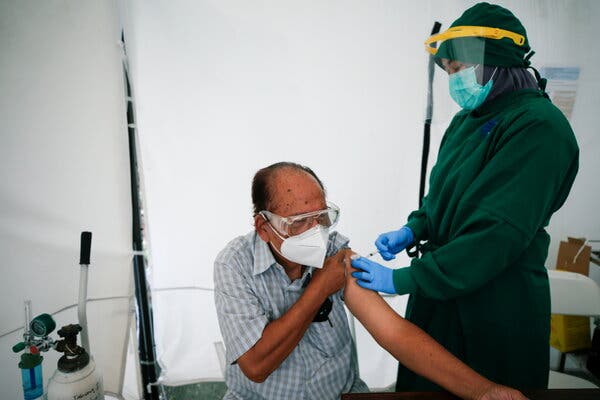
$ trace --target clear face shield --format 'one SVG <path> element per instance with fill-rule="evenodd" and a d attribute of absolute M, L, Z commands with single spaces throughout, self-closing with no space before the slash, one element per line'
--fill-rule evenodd
<path fill-rule="evenodd" d="M 478 83 L 483 77 L 483 68 L 476 67 L 485 65 L 485 52 L 486 42 L 484 38 L 476 37 L 466 37 L 464 38 L 458 38 L 444 42 L 441 51 L 436 54 L 435 62 L 449 74 L 453 74 L 465 68 L 474 67 L 477 73 Z"/>
<path fill-rule="evenodd" d="M 460 37 L 444 42 L 436 59 L 448 74 L 449 93 L 451 98 L 464 110 L 474 110 L 482 104 L 490 93 L 493 83 L 491 80 L 484 82 L 485 49 L 486 43 L 485 39 L 480 37 Z"/>
<path fill-rule="evenodd" d="M 431 54 L 436 57 L 436 63 L 442 67 L 442 59 L 447 59 L 461 62 L 472 65 L 485 64 L 485 51 L 486 39 L 510 39 L 517 45 L 522 47 L 525 43 L 525 37 L 517 33 L 498 28 L 481 26 L 456 26 L 450 28 L 444 32 L 433 35 L 425 41 L 426 50 Z"/>
<path fill-rule="evenodd" d="M 480 33 L 471 29 L 459 30 L 451 28 L 447 31 L 430 37 L 426 42 L 427 50 L 434 55 L 436 63 L 448 73 L 449 93 L 451 98 L 464 110 L 473 110 L 483 104 L 491 90 L 493 83 L 489 78 L 484 83 L 484 71 L 486 48 L 486 38 L 481 36 L 473 36 Z M 438 48 L 432 47 L 437 41 L 441 41 Z"/>

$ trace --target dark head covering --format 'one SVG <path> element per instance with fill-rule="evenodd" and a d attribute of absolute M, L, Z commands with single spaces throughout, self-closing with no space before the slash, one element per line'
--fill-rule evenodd
<path fill-rule="evenodd" d="M 529 67 L 529 62 L 525 56 L 530 50 L 526 31 L 518 18 L 508 10 L 500 6 L 483 2 L 479 3 L 468 9 L 456 20 L 452 23 L 451 27 L 460 26 L 479 26 L 497 28 L 517 33 L 525 37 L 525 43 L 521 45 L 516 45 L 511 38 L 492 39 L 477 37 L 470 37 L 450 39 L 441 43 L 435 59 L 443 58 L 460 61 L 465 63 L 482 64 L 489 66 L 508 67 Z"/>
<path fill-rule="evenodd" d="M 493 85 L 491 90 L 484 103 L 490 102 L 504 94 L 523 89 L 537 89 L 538 85 L 533 75 L 524 68 L 509 68 L 489 66 L 483 66 L 484 70 L 483 69 L 482 83 L 485 84 L 491 79 L 493 79 Z"/>

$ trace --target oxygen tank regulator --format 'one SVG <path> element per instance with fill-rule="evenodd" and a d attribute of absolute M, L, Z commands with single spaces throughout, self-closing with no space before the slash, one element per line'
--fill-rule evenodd
<path fill-rule="evenodd" d="M 91 232 L 81 232 L 81 243 L 80 264 L 81 268 L 78 310 L 79 324 L 70 324 L 62 327 L 57 332 L 61 339 L 56 341 L 49 336 L 56 328 L 56 323 L 50 314 L 43 314 L 31 319 L 31 301 L 25 301 L 25 327 L 22 341 L 12 347 L 13 352 L 17 353 L 23 351 L 18 365 L 21 372 L 23 391 L 25 400 L 37 399 L 43 395 L 42 357 L 39 353 L 53 349 L 63 354 L 58 361 L 56 371 L 49 381 L 46 396 L 47 400 L 103 400 L 104 396 L 102 376 L 96 368 L 93 358 L 90 354 L 87 327 L 86 309 L 87 291 L 87 269 L 89 265 L 91 242 Z M 77 337 L 81 332 L 82 346 L 77 345 Z"/>

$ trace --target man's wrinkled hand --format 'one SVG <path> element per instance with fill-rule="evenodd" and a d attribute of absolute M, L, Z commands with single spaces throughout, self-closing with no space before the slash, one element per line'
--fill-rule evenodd
<path fill-rule="evenodd" d="M 517 390 L 505 386 L 494 384 L 487 390 L 479 396 L 476 396 L 477 400 L 529 400 L 522 393 Z"/>
<path fill-rule="evenodd" d="M 346 265 L 349 263 L 350 257 L 353 253 L 351 249 L 341 249 L 338 253 L 325 259 L 323 268 L 315 270 L 313 274 L 313 279 L 311 280 L 311 284 L 320 285 L 322 291 L 328 295 L 330 295 L 340 290 L 345 286 L 346 278 Z"/>

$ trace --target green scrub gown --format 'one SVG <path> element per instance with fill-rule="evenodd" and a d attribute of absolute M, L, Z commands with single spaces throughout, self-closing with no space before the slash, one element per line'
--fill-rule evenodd
<path fill-rule="evenodd" d="M 550 238 L 545 229 L 551 217 L 565 202 L 578 170 L 578 146 L 571 127 L 561 112 L 537 90 L 525 89 L 504 95 L 470 112 L 463 110 L 454 117 L 442 140 L 437 162 L 431 173 L 429 191 L 421 208 L 410 215 L 407 225 L 413 230 L 416 240 L 425 240 L 422 258 L 412 260 L 410 267 L 394 271 L 396 287 L 402 287 L 402 279 L 413 279 L 418 289 L 410 296 L 406 316 L 473 369 L 495 382 L 523 389 L 547 388 L 549 366 L 550 293 L 545 263 Z M 441 389 L 399 365 L 396 391 Z"/>

